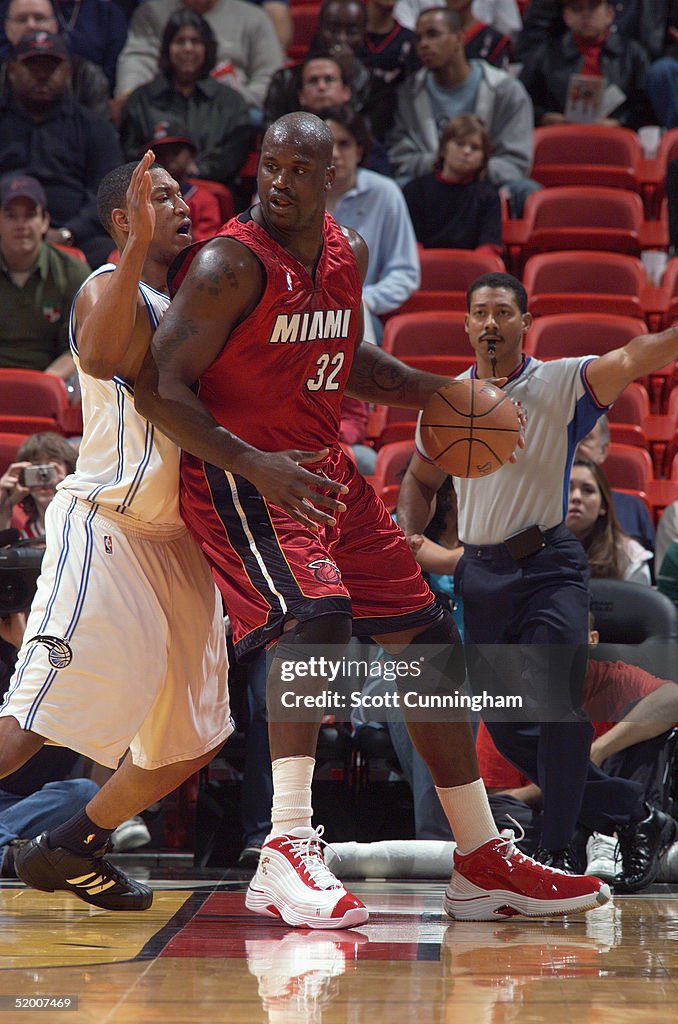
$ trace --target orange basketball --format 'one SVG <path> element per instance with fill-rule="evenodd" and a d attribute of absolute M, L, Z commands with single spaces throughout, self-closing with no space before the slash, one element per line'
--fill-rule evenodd
<path fill-rule="evenodd" d="M 451 381 L 432 396 L 423 410 L 421 422 L 421 439 L 426 453 L 438 467 L 450 475 L 467 478 L 483 477 L 494 472 L 507 462 L 518 445 L 520 426 L 517 410 L 507 395 L 486 380 L 473 379 Z"/>

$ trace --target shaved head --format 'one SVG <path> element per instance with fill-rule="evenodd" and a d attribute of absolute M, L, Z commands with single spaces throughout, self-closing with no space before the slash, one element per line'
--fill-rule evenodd
<path fill-rule="evenodd" d="M 269 146 L 292 144 L 311 151 L 314 157 L 328 166 L 332 164 L 333 142 L 333 137 L 326 123 L 312 113 L 298 111 L 282 116 L 271 125 L 265 134 L 262 144 L 262 150 Z"/>

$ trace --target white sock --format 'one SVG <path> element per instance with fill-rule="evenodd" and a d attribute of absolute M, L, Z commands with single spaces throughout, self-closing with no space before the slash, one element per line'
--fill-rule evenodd
<path fill-rule="evenodd" d="M 298 827 L 310 827 L 312 815 L 311 788 L 315 759 L 308 756 L 297 756 L 277 759 L 272 762 L 273 790 L 272 817 L 272 827 L 268 838 L 285 834 Z"/>
<path fill-rule="evenodd" d="M 460 853 L 467 853 L 499 835 L 490 809 L 486 791 L 483 781 L 479 779 L 469 784 L 448 788 L 435 787 L 442 806 L 449 822 Z"/>

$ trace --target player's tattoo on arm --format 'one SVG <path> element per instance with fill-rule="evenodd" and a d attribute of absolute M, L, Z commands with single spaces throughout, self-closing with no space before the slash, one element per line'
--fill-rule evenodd
<path fill-rule="evenodd" d="M 373 345 L 364 344 L 359 347 L 351 370 L 347 389 L 352 395 L 365 401 L 416 408 L 421 405 L 421 373 L 413 370 Z"/>
<path fill-rule="evenodd" d="M 218 263 L 214 266 L 208 266 L 202 269 L 202 277 L 196 284 L 196 290 L 200 292 L 205 292 L 209 295 L 215 297 L 221 293 L 224 281 L 225 280 L 230 288 L 234 289 L 238 288 L 239 284 L 237 275 L 231 263 L 226 259 L 220 258 Z"/>
<path fill-rule="evenodd" d="M 199 328 L 194 320 L 181 318 L 179 314 L 174 312 L 171 305 L 165 314 L 162 322 L 163 330 L 162 353 L 169 355 L 199 335 Z"/>

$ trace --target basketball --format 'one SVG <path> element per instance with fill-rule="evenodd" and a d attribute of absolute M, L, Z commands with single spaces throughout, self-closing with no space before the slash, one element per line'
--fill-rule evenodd
<path fill-rule="evenodd" d="M 520 425 L 517 410 L 507 395 L 486 380 L 464 379 L 451 382 L 443 387 L 430 398 L 423 411 L 420 426 L 421 440 L 426 454 L 440 469 L 453 476 L 468 478 L 488 476 L 507 462 L 517 446 L 520 432 Z"/>

